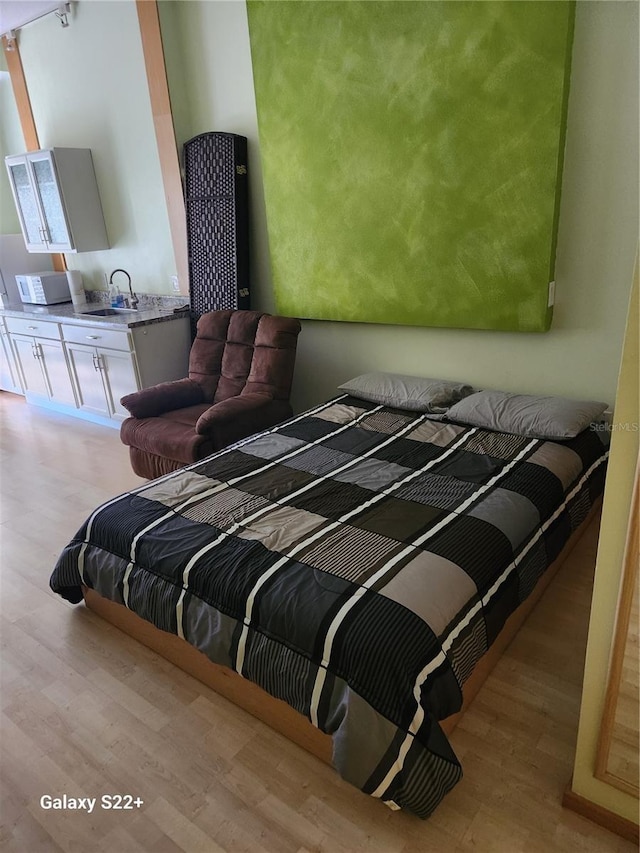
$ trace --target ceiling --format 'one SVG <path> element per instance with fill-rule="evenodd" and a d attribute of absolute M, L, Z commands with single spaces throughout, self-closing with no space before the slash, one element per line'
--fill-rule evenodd
<path fill-rule="evenodd" d="M 5 34 L 13 30 L 17 30 L 23 26 L 51 12 L 65 7 L 65 3 L 54 0 L 0 0 L 0 34 Z"/>

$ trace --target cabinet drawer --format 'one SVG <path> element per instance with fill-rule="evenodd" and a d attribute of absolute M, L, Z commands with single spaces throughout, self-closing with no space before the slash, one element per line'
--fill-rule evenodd
<path fill-rule="evenodd" d="M 66 342 L 91 345 L 96 347 L 130 351 L 130 346 L 128 332 L 124 330 L 105 329 L 98 324 L 90 325 L 81 325 L 64 324 L 61 326 L 63 338 Z"/>
<path fill-rule="evenodd" d="M 18 333 L 35 337 L 47 338 L 60 340 L 60 334 L 58 324 L 54 322 L 36 319 L 18 318 L 9 316 L 5 318 L 6 327 L 10 333 Z"/>

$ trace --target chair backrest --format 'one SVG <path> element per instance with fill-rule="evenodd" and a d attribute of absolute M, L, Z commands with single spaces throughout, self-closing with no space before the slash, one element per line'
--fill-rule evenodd
<path fill-rule="evenodd" d="M 191 349 L 189 363 L 189 378 L 203 386 L 207 402 L 218 402 L 243 393 L 260 392 L 279 400 L 289 400 L 295 361 L 297 338 L 302 326 L 297 319 L 246 310 L 219 310 L 202 315 L 197 324 L 197 333 Z"/>

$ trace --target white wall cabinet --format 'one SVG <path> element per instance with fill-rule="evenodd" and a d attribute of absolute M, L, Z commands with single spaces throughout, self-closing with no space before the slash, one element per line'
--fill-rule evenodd
<path fill-rule="evenodd" d="M 189 318 L 184 316 L 161 322 L 132 327 L 110 328 L 98 320 L 76 323 L 7 316 L 4 319 L 12 352 L 18 368 L 19 380 L 29 402 L 108 425 L 117 427 L 129 413 L 120 405 L 120 398 L 127 394 L 161 382 L 185 377 L 188 372 L 188 360 L 191 342 Z"/>
<path fill-rule="evenodd" d="M 11 155 L 5 158 L 10 183 L 27 250 L 33 253 L 67 252 L 73 253 L 110 248 L 109 244 L 90 149 L 52 148 L 19 155 Z"/>

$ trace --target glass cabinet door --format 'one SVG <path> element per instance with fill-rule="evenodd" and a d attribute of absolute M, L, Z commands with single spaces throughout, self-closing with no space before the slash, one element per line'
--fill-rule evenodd
<path fill-rule="evenodd" d="M 4 157 L 27 251 L 31 253 L 73 253 L 109 249 L 109 243 L 90 149 L 70 148 L 50 148 Z"/>
<path fill-rule="evenodd" d="M 43 228 L 37 203 L 26 160 L 20 162 L 8 162 L 8 168 L 11 184 L 27 247 L 31 249 L 38 249 L 45 251 Z"/>
<path fill-rule="evenodd" d="M 71 243 L 59 187 L 52 160 L 48 153 L 42 154 L 33 154 L 28 157 L 33 173 L 33 178 L 40 205 L 45 233 L 45 238 L 50 251 L 60 251 L 71 248 Z"/>
<path fill-rule="evenodd" d="M 6 162 L 12 190 L 20 220 L 26 245 L 28 252 L 57 252 L 74 251 L 54 161 L 50 151 L 40 151 L 6 158 Z"/>

